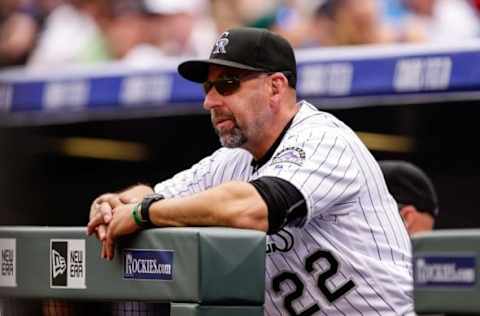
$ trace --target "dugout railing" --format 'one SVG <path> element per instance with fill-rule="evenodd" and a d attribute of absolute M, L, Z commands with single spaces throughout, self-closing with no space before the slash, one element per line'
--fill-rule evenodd
<path fill-rule="evenodd" d="M 263 315 L 265 261 L 265 234 L 256 231 L 221 228 L 173 228 L 145 230 L 134 236 L 119 241 L 113 261 L 106 261 L 100 258 L 100 243 L 93 237 L 86 236 L 84 227 L 0 227 L 1 272 L 0 277 L 0 315 L 130 315 L 201 316 L 240 315 L 258 316 Z"/>

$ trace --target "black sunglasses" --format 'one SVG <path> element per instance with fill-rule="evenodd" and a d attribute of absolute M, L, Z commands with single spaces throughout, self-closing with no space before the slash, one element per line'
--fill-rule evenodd
<path fill-rule="evenodd" d="M 251 79 L 262 74 L 266 74 L 263 72 L 256 72 L 243 75 L 225 75 L 215 80 L 208 80 L 203 83 L 203 88 L 206 95 L 214 86 L 217 92 L 223 96 L 231 95 L 239 89 L 241 81 L 244 81 L 248 79 Z M 265 73 L 269 75 L 272 73 Z"/>

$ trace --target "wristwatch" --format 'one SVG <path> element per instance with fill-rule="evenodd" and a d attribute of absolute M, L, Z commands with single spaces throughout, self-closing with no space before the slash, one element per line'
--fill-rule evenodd
<path fill-rule="evenodd" d="M 149 210 L 150 207 L 153 203 L 158 201 L 164 199 L 163 195 L 157 193 L 153 193 L 153 194 L 146 195 L 143 199 L 141 203 L 140 212 L 141 219 L 145 226 L 146 227 L 152 227 L 154 226 L 150 219 Z"/>

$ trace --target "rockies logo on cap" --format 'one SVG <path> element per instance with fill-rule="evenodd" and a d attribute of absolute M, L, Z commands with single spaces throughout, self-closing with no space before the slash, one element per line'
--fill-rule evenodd
<path fill-rule="evenodd" d="M 212 50 L 212 55 L 221 53 L 225 55 L 226 51 L 225 47 L 228 45 L 229 41 L 227 37 L 229 36 L 229 32 L 224 32 L 217 40 L 214 47 L 213 52 Z"/>

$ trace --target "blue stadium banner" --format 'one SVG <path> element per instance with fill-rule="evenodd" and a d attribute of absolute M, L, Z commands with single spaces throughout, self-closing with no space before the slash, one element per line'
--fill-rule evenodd
<path fill-rule="evenodd" d="M 480 65 L 480 41 L 474 41 L 454 45 L 422 44 L 329 48 L 317 48 L 296 50 L 298 78 L 297 93 L 299 98 L 306 99 L 321 107 L 329 108 L 354 107 L 369 105 L 413 103 L 473 99 L 480 98 L 480 71 L 471 65 Z M 60 116 L 85 113 L 96 114 L 108 111 L 131 113 L 144 109 L 170 114 L 204 112 L 201 105 L 204 96 L 200 85 L 186 80 L 178 75 L 176 68 L 181 61 L 175 59 L 147 68 L 134 68 L 118 63 L 100 65 L 88 69 L 84 67 L 71 69 L 67 67 L 57 70 L 34 71 L 22 68 L 0 71 L 0 112 L 12 114 L 33 113 Z"/>

